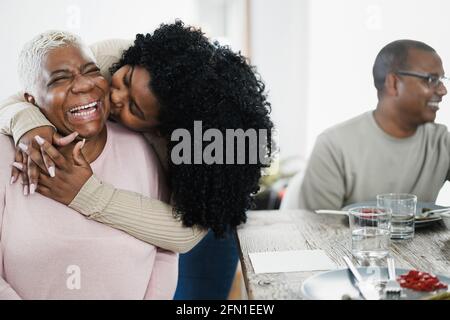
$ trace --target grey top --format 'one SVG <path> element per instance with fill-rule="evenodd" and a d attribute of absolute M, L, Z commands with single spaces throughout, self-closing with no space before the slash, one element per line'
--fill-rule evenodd
<path fill-rule="evenodd" d="M 375 200 L 377 194 L 394 192 L 399 193 L 411 193 L 417 195 L 419 201 L 435 202 L 439 192 L 445 181 L 449 179 L 450 153 L 450 142 L 449 133 L 446 126 L 440 124 L 430 123 L 419 126 L 416 132 L 413 136 L 401 139 L 392 137 L 383 131 L 377 124 L 373 116 L 372 110 L 328 129 L 318 137 L 307 167 L 300 191 L 300 208 L 315 209 L 338 209 L 349 204 L 364 201 Z"/>

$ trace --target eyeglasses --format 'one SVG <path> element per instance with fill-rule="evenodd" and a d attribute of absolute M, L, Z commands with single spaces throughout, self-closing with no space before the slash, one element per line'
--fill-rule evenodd
<path fill-rule="evenodd" d="M 438 76 L 430 74 L 416 72 L 410 71 L 398 71 L 394 73 L 405 76 L 410 76 L 419 78 L 423 79 L 427 82 L 428 86 L 432 88 L 436 88 L 440 86 L 441 84 L 445 86 L 449 82 L 449 78 L 444 76 Z"/>

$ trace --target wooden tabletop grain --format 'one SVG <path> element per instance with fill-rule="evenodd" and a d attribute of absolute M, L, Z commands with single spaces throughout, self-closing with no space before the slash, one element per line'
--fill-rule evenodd
<path fill-rule="evenodd" d="M 237 228 L 237 237 L 240 248 L 241 265 L 249 299 L 272 299 L 277 300 L 302 299 L 301 286 L 304 280 L 319 272 L 295 272 L 283 273 L 255 274 L 248 253 L 278 251 L 319 249 L 324 251 L 340 268 L 345 266 L 342 256 L 346 255 L 351 257 L 351 240 L 347 217 L 328 215 L 320 215 L 306 210 L 277 210 L 275 211 L 249 211 L 247 223 Z M 395 259 L 397 268 L 415 269 L 450 276 L 450 230 L 446 229 L 442 222 L 438 222 L 416 230 L 414 239 L 406 241 L 396 241 L 391 243 L 391 254 Z"/>

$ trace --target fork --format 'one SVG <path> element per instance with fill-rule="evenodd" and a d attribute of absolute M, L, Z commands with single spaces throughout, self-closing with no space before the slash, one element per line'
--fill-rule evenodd
<path fill-rule="evenodd" d="M 423 218 L 427 218 L 433 215 L 444 213 L 450 212 L 450 208 L 443 208 L 441 209 L 437 209 L 426 211 L 416 215 L 416 217 Z"/>
<path fill-rule="evenodd" d="M 396 280 L 395 267 L 395 263 L 393 258 L 389 257 L 388 256 L 387 260 L 389 279 L 385 286 L 385 291 L 386 295 L 390 297 L 390 298 L 397 299 L 401 296 L 402 290 L 401 286 L 399 284 Z"/>

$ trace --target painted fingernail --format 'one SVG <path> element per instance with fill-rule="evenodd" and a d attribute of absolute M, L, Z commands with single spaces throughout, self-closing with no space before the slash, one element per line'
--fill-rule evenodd
<path fill-rule="evenodd" d="M 24 196 L 27 196 L 28 194 L 28 186 L 24 186 L 23 191 Z"/>
<path fill-rule="evenodd" d="M 82 149 L 84 147 L 85 143 L 85 137 L 82 141 L 82 143 L 80 149 Z"/>
<path fill-rule="evenodd" d="M 32 183 L 31 185 L 30 183 L 30 193 L 31 195 L 35 193 L 36 187 L 36 185 Z"/>
<path fill-rule="evenodd" d="M 13 162 L 12 165 L 13 166 L 18 169 L 21 170 L 23 170 L 23 164 L 18 162 Z"/>
<path fill-rule="evenodd" d="M 34 137 L 37 143 L 42 146 L 44 144 L 45 140 L 41 137 L 38 135 L 37 135 Z"/>
<path fill-rule="evenodd" d="M 50 177 L 55 177 L 55 168 L 54 166 L 50 166 L 48 169 L 48 171 L 50 175 Z"/>
<path fill-rule="evenodd" d="M 11 185 L 16 181 L 16 177 L 14 176 L 12 176 L 10 181 L 10 185 Z"/>
<path fill-rule="evenodd" d="M 19 142 L 18 147 L 24 152 L 26 152 L 28 150 L 28 146 L 24 145 L 26 144 L 20 143 Z"/>

